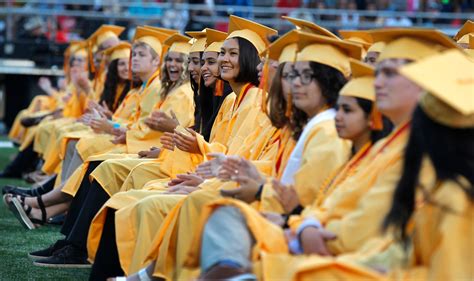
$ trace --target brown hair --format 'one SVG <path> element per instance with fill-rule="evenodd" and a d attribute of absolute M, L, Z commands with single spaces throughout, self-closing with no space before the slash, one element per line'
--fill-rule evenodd
<path fill-rule="evenodd" d="M 273 126 L 280 129 L 285 126 L 289 126 L 293 132 L 293 138 L 297 141 L 301 133 L 304 126 L 307 122 L 308 117 L 304 112 L 300 110 L 293 106 L 291 120 L 286 115 L 286 110 L 288 105 L 286 99 L 285 101 L 284 94 L 282 88 L 281 81 L 284 67 L 286 63 L 282 63 L 278 66 L 269 91 L 269 98 L 267 99 L 267 103 L 270 109 L 268 113 L 268 116 Z"/>

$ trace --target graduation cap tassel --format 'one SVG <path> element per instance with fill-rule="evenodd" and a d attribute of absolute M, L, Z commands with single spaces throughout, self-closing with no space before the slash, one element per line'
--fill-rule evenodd
<path fill-rule="evenodd" d="M 383 130 L 383 119 L 382 115 L 374 103 L 373 106 L 371 114 L 372 128 L 372 130 L 380 131 Z"/>
<path fill-rule="evenodd" d="M 223 95 L 224 81 L 218 78 L 217 79 L 215 87 L 214 96 L 218 96 L 219 97 Z"/>
<path fill-rule="evenodd" d="M 130 49 L 129 63 L 128 68 L 128 77 L 130 81 L 130 89 L 133 89 L 134 87 L 133 79 L 132 68 L 132 49 Z"/>
<path fill-rule="evenodd" d="M 267 53 L 263 67 L 262 72 L 261 80 L 260 81 L 259 90 L 261 93 L 262 102 L 261 107 L 262 105 L 262 110 L 264 113 L 268 113 L 267 106 L 267 94 L 268 86 L 269 66 L 269 58 L 268 53 Z"/>

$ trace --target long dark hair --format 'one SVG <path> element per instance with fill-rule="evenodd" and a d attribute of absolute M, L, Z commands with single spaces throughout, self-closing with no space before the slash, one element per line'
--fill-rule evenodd
<path fill-rule="evenodd" d="M 200 89 L 200 85 L 202 85 L 203 80 L 200 74 L 200 81 L 199 83 L 195 81 L 190 77 L 189 81 L 190 79 L 191 88 L 193 92 L 193 98 L 195 106 L 194 117 L 195 123 L 193 127 L 194 130 L 199 132 L 199 130 L 201 126 L 201 109 L 202 97 L 200 97 L 200 92 L 199 94 Z M 204 52 L 199 52 L 199 60 L 201 61 L 203 53 Z M 191 76 L 190 73 L 189 76 Z"/>
<path fill-rule="evenodd" d="M 118 74 L 118 59 L 115 59 L 109 64 L 102 94 L 100 99 L 100 103 L 105 102 L 110 110 L 113 112 L 115 111 L 130 89 L 130 84 L 128 80 L 123 81 Z M 115 100 L 117 88 L 120 83 L 125 83 L 125 86 L 116 104 Z"/>
<path fill-rule="evenodd" d="M 281 82 L 283 71 L 286 63 L 280 63 L 275 73 L 271 86 L 269 90 L 269 97 L 267 100 L 267 104 L 269 105 L 269 109 L 268 116 L 273 126 L 280 129 L 287 125 L 290 125 L 290 128 L 297 131 L 301 133 L 303 127 L 306 122 L 307 118 L 306 114 L 300 110 L 294 107 L 292 109 L 292 114 L 298 118 L 298 121 L 293 123 L 292 127 L 290 123 L 291 119 L 286 116 L 286 112 L 288 104 L 284 97 Z M 302 118 L 305 120 L 300 120 Z"/>
<path fill-rule="evenodd" d="M 431 120 L 421 108 L 417 107 L 414 113 L 411 126 L 410 136 L 405 153 L 402 176 L 395 190 L 391 209 L 384 220 L 383 229 L 386 230 L 390 227 L 394 228 L 396 237 L 407 244 L 408 240 L 408 235 L 406 231 L 407 225 L 415 209 L 415 194 L 418 184 L 423 156 L 428 156 L 434 167 L 438 181 L 445 181 L 450 180 L 458 182 L 472 202 L 474 198 L 474 128 L 461 129 L 448 127 L 440 124 Z M 469 182 L 469 186 L 464 185 L 458 181 L 459 175 L 463 177 Z"/>
<path fill-rule="evenodd" d="M 195 81 L 195 80 L 190 77 L 190 80 L 191 88 L 193 91 L 195 95 L 194 94 L 195 100 L 196 103 L 196 95 L 198 94 L 199 88 L 199 83 Z M 204 52 L 199 52 L 199 60 L 201 61 L 203 53 Z M 188 61 L 188 65 L 189 67 L 189 63 Z"/>
<path fill-rule="evenodd" d="M 383 138 L 387 136 L 393 129 L 393 125 L 389 120 L 388 118 L 384 117 L 382 117 L 383 125 L 383 129 L 381 130 L 371 130 L 370 139 L 371 137 L 371 142 L 374 143 Z M 359 106 L 363 111 L 366 117 L 369 118 L 370 115 L 375 104 L 373 101 L 369 100 L 363 98 L 355 97 L 356 101 Z"/>
<path fill-rule="evenodd" d="M 211 130 L 216 117 L 225 98 L 232 92 L 232 88 L 230 86 L 228 82 L 224 81 L 224 86 L 222 96 L 215 96 L 215 89 L 216 83 L 215 83 L 209 87 L 205 86 L 203 78 L 201 78 L 199 94 L 199 109 L 200 115 L 195 124 L 195 129 L 200 131 L 201 135 L 206 139 L 205 140 L 209 141 Z"/>
<path fill-rule="evenodd" d="M 321 90 L 322 96 L 325 98 L 327 106 L 331 107 L 335 106 L 338 98 L 340 89 L 347 83 L 347 80 L 341 72 L 334 68 L 323 64 L 312 61 L 310 61 L 309 65 L 313 72 L 315 78 L 318 85 Z M 295 139 L 299 139 L 303 130 L 303 128 L 306 124 L 308 120 L 308 116 L 303 111 L 293 113 L 291 121 L 293 133 Z"/>
<path fill-rule="evenodd" d="M 257 67 L 260 62 L 259 54 L 257 50 L 254 45 L 250 43 L 247 39 L 237 37 L 239 48 L 239 57 L 238 61 L 239 61 L 240 70 L 238 75 L 235 80 L 235 82 L 248 83 L 258 86 L 259 84 Z"/>
<path fill-rule="evenodd" d="M 194 93 L 195 110 L 194 115 L 195 125 L 194 123 L 193 129 L 198 132 L 203 136 L 206 141 L 209 141 L 211 130 L 215 119 L 222 103 L 226 96 L 230 94 L 232 90 L 229 84 L 224 80 L 224 88 L 221 96 L 215 96 L 215 89 L 216 83 L 206 88 L 204 80 L 201 75 L 200 79 L 200 83 L 196 83 L 192 78 L 191 80 L 191 87 Z M 200 59 L 202 59 L 203 52 L 200 52 Z M 216 79 L 220 79 L 219 77 Z"/>

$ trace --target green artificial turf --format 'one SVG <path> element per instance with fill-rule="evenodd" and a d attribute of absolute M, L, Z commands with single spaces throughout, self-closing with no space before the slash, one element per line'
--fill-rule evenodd
<path fill-rule="evenodd" d="M 32 260 L 27 257 L 27 253 L 44 248 L 53 243 L 62 236 L 59 232 L 59 227 L 53 226 L 46 226 L 33 230 L 28 230 L 24 228 L 12 214 L 4 204 L 2 199 L 0 206 L 0 281 L 9 280 L 88 280 L 89 273 L 89 269 L 58 269 L 38 267 L 32 264 Z M 0 148 L 0 170 L 2 170 L 10 161 L 17 151 L 15 148 Z M 26 186 L 25 182 L 21 180 L 7 179 L 0 179 L 0 188 L 7 184 L 12 184 Z M 7 137 L 0 137 L 0 141 L 6 141 Z"/>

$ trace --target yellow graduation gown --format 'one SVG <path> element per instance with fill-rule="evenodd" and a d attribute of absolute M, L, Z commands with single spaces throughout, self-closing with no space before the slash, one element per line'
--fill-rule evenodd
<path fill-rule="evenodd" d="M 194 192 L 188 196 L 176 195 L 163 195 L 157 194 L 141 200 L 134 206 L 124 208 L 118 211 L 120 219 L 127 216 L 122 215 L 122 210 L 133 209 L 141 209 L 138 226 L 129 226 L 133 229 L 151 228 L 156 231 L 151 232 L 149 239 L 140 240 L 131 248 L 124 252 L 129 255 L 120 255 L 124 266 L 130 263 L 129 272 L 134 273 L 146 264 L 159 258 L 157 264 L 163 265 L 167 270 L 155 268 L 155 272 L 164 272 L 168 275 L 172 275 L 174 271 L 181 273 L 181 263 L 188 248 L 189 237 L 185 234 L 191 231 L 201 207 L 216 198 L 220 197 L 219 189 L 226 188 L 235 188 L 236 184 L 232 182 L 224 183 L 214 179 L 207 182 L 200 187 L 204 190 Z M 291 143 L 287 146 L 291 149 L 293 141 L 286 139 L 292 135 L 285 133 L 283 137 L 280 131 L 271 126 L 260 132 L 258 139 L 253 141 L 254 145 L 249 144 L 245 145 L 249 160 L 255 158 L 254 162 L 264 175 L 270 176 L 272 170 L 269 166 L 274 165 L 281 143 Z M 176 206 L 167 205 L 173 207 L 160 226 L 155 219 L 148 214 L 164 211 L 163 205 L 177 200 L 182 198 Z M 142 232 L 137 231 L 137 236 Z M 247 154 L 242 150 L 241 153 Z"/>
<path fill-rule="evenodd" d="M 42 169 L 46 174 L 51 174 L 59 170 L 59 166 L 64 154 L 64 149 L 61 149 L 63 144 L 65 148 L 69 139 L 79 139 L 83 136 L 89 135 L 92 131 L 89 126 L 79 122 L 76 122 L 67 126 L 56 128 L 55 127 L 56 131 L 51 133 L 57 138 L 50 138 L 53 144 L 49 146 L 47 152 L 43 155 L 44 163 Z M 115 96 L 116 101 L 123 91 L 124 86 L 123 82 L 117 86 Z M 97 90 L 103 91 L 103 85 L 101 90 L 100 86 L 96 86 Z"/>
<path fill-rule="evenodd" d="M 334 120 L 330 120 L 322 121 L 313 126 L 310 130 L 304 144 L 303 157 L 300 167 L 296 173 L 294 178 L 302 177 L 303 173 L 311 174 L 313 178 L 313 184 L 317 186 L 321 184 L 327 175 L 316 175 L 320 172 L 332 174 L 332 170 L 336 170 L 348 160 L 350 152 L 350 143 L 339 138 L 335 129 Z M 179 221 L 173 223 L 177 224 L 177 228 L 165 230 L 170 238 L 161 242 L 159 246 L 159 250 L 155 250 L 155 255 L 149 253 L 149 257 L 157 258 L 155 266 L 155 276 L 171 278 L 187 278 L 194 273 L 182 268 L 184 261 L 192 243 L 192 237 L 184 233 L 194 233 L 199 226 L 197 224 L 199 218 L 195 215 L 190 219 L 188 218 L 190 211 L 185 211 L 173 220 Z M 264 186 L 260 204 L 238 204 L 254 211 L 279 211 L 283 214 L 283 209 L 280 205 L 270 183 Z M 186 210 L 193 206 L 197 209 L 203 208 L 204 205 L 212 200 L 220 197 L 218 192 L 214 197 L 206 195 L 204 201 L 198 193 L 187 198 L 182 208 Z M 315 192 L 306 191 L 305 188 L 311 188 L 311 186 L 303 185 L 304 181 L 295 180 L 295 189 L 306 196 Z M 281 171 L 276 171 L 277 161 L 273 161 L 273 176 L 280 177 L 284 173 Z M 180 228 L 184 228 L 183 234 L 177 236 L 171 232 L 179 231 Z M 292 148 L 286 151 L 286 161 L 288 161 Z M 292 141 L 289 133 L 285 139 Z M 308 166 L 313 168 L 317 166 L 319 169 L 309 169 Z M 283 168 L 287 165 L 285 161 Z M 326 167 L 320 169 L 321 165 Z M 317 190 L 317 188 L 312 187 L 312 189 Z"/>
<path fill-rule="evenodd" d="M 65 125 L 66 124 L 71 124 L 84 113 L 87 107 L 87 96 L 83 92 L 78 90 L 74 85 L 69 85 L 69 93 L 71 93 L 71 96 L 64 106 L 63 111 L 63 118 L 56 119 L 51 121 L 48 119 L 43 120 L 38 127 L 35 136 L 34 141 L 34 145 L 33 149 L 41 155 L 45 155 L 50 146 L 56 145 L 56 143 L 50 141 L 58 136 L 52 133 L 55 129 Z"/>
<path fill-rule="evenodd" d="M 323 209 L 305 210 L 304 215 L 316 216 L 326 228 L 337 235 L 337 239 L 328 243 L 329 248 L 335 255 L 355 251 L 371 238 L 378 235 L 381 222 L 389 207 L 391 202 L 392 193 L 399 178 L 401 169 L 403 153 L 408 136 L 408 124 L 397 129 L 388 137 L 378 142 L 370 151 L 360 164 L 358 172 L 349 177 L 339 185 L 323 203 Z M 259 218 L 259 223 L 254 227 L 248 227 L 257 241 L 265 241 L 269 237 L 263 234 L 266 227 L 273 227 L 273 225 L 248 206 L 244 205 L 240 209 L 245 215 L 249 214 Z M 198 266 L 199 258 L 200 231 L 194 241 L 195 247 L 191 248 L 188 264 Z M 301 220 L 290 220 L 292 227 L 296 227 Z M 280 230 L 271 235 L 284 235 Z M 282 245 L 276 245 L 277 249 L 281 249 Z M 202 223 L 207 220 L 203 218 Z M 268 274 L 263 271 L 263 275 Z M 203 228 L 202 224 L 199 229 Z"/>
<path fill-rule="evenodd" d="M 134 167 L 141 163 L 149 163 L 158 162 L 166 156 L 168 152 L 162 154 L 159 159 L 146 159 L 138 158 L 136 154 L 131 157 L 125 157 L 121 159 L 114 159 L 106 160 L 93 171 L 90 176 L 98 182 L 110 196 L 118 192 L 127 176 Z M 155 106 L 155 110 L 161 110 L 169 114 L 173 111 L 181 124 L 187 127 L 192 125 L 194 121 L 194 106 L 193 93 L 189 83 L 185 83 L 168 94 L 165 100 L 161 101 Z M 130 130 L 131 134 L 127 134 L 127 147 L 133 147 L 128 153 L 132 154 L 141 150 L 145 150 L 153 145 L 160 146 L 159 139 L 163 133 L 143 127 L 141 130 Z M 146 178 L 141 175 L 140 178 Z M 177 159 L 173 159 L 175 162 Z M 139 189 L 141 186 L 137 186 Z"/>
<path fill-rule="evenodd" d="M 425 192 L 428 196 L 415 212 L 411 224 L 411 241 L 412 245 L 407 264 L 394 261 L 389 262 L 388 273 L 383 275 L 367 267 L 362 266 L 356 262 L 348 260 L 336 260 L 331 258 L 313 257 L 297 263 L 292 280 L 320 280 L 325 276 L 338 276 L 340 280 L 384 280 L 418 280 L 422 281 L 447 280 L 473 280 L 472 260 L 474 256 L 474 243 L 472 238 L 474 234 L 474 205 L 468 197 L 460 184 L 470 184 L 461 177 L 458 182 L 448 180 L 434 185 L 433 190 Z M 372 259 L 385 256 L 396 246 L 403 248 L 392 241 L 392 247 L 388 247 L 373 256 Z M 406 258 L 406 253 L 402 250 L 403 258 Z M 271 261 L 276 261 L 274 256 Z"/>
<path fill-rule="evenodd" d="M 239 99 L 235 100 L 235 94 L 229 95 L 224 102 L 213 126 L 210 143 L 205 142 L 203 138 L 198 138 L 203 156 L 204 158 L 206 153 L 216 151 L 226 152 L 230 154 L 245 155 L 248 157 L 258 157 L 266 147 L 266 143 L 275 135 L 275 129 L 271 127 L 269 119 L 261 109 L 261 97 L 258 88 L 250 88 L 242 91 Z M 123 202 L 121 197 L 145 193 L 149 195 L 154 194 L 144 190 L 145 191 L 132 191 L 117 194 L 110 199 L 106 205 L 94 220 L 90 230 L 100 237 L 103 220 L 108 206 L 121 207 L 125 206 L 114 202 Z M 117 240 L 120 253 L 124 253 L 122 256 L 129 260 L 123 262 L 123 267 L 127 272 L 131 254 L 129 249 L 133 249 L 122 245 L 121 240 Z M 119 218 L 124 217 L 124 221 L 130 218 L 119 214 L 127 212 L 121 209 L 116 213 L 116 225 L 121 227 L 127 224 Z M 145 189 L 162 189 L 167 180 L 158 180 L 157 185 L 145 185 Z M 90 237 L 89 240 L 88 253 L 94 253 L 97 246 Z M 167 195 L 166 200 L 176 201 L 171 195 Z M 158 227 L 162 224 L 157 221 L 153 224 Z M 134 205 L 123 209 L 132 209 L 137 206 Z M 160 209 L 161 214 L 167 211 L 164 209 Z M 169 210 L 175 204 L 170 204 Z M 146 256 L 146 251 L 140 254 Z M 261 133 L 266 128 L 266 133 Z M 141 197 L 137 195 L 137 201 Z M 135 221 L 132 225 L 138 225 Z M 276 154 L 276 149 L 274 149 L 274 154 Z M 90 254 L 92 260 L 94 256 Z M 129 238 L 128 241 L 134 240 Z"/>
<path fill-rule="evenodd" d="M 13 141 L 17 143 L 21 144 L 28 128 L 24 128 L 21 124 L 21 120 L 26 117 L 33 117 L 35 113 L 39 113 L 38 115 L 46 114 L 56 109 L 58 102 L 59 93 L 55 91 L 55 92 L 52 96 L 45 95 L 38 95 L 34 97 L 29 106 L 25 109 L 20 111 L 17 115 L 11 128 L 8 137 Z"/>
<path fill-rule="evenodd" d="M 107 75 L 107 71 L 101 71 L 95 78 L 92 84 L 92 90 L 91 94 L 89 98 L 90 99 L 96 102 L 99 102 L 105 86 L 106 77 Z"/>
<path fill-rule="evenodd" d="M 88 166 L 87 160 L 94 155 L 105 155 L 105 153 L 116 148 L 120 152 L 126 152 L 126 145 L 115 145 L 109 141 L 114 137 L 106 134 L 101 134 L 102 137 L 97 137 L 97 135 L 93 135 L 81 138 L 76 145 L 77 152 L 81 157 L 84 162 L 71 176 L 66 182 L 62 191 L 72 196 L 76 193 L 87 170 Z M 161 82 L 158 78 L 159 72 L 158 70 L 149 80 L 146 84 L 142 85 L 137 96 L 139 97 L 137 108 L 133 111 L 133 115 L 129 121 L 129 129 L 132 130 L 137 127 L 139 122 L 142 122 L 151 113 L 155 103 L 158 99 L 157 94 L 161 87 Z M 109 156 L 112 157 L 120 158 L 124 157 L 119 154 L 119 156 Z M 100 156 L 98 160 L 103 160 Z M 131 99 L 130 103 L 135 99 Z"/>
<path fill-rule="evenodd" d="M 40 127 L 48 124 L 52 120 L 52 117 L 45 117 L 37 126 L 31 127 L 28 129 L 19 150 L 21 151 L 27 148 L 35 139 Z M 71 98 L 66 104 L 62 99 L 60 94 L 55 95 L 57 102 L 57 109 L 62 108 L 63 110 L 63 117 L 55 120 L 68 119 L 69 116 L 64 115 L 64 109 L 68 106 L 68 113 L 72 112 L 71 107 L 71 103 L 77 100 L 77 96 L 75 99 Z M 35 151 L 40 151 L 39 153 L 41 155 L 48 143 L 47 138 L 48 135 L 47 132 L 43 132 L 43 137 L 39 139 L 37 139 L 41 141 L 40 144 L 35 144 Z M 71 82 L 67 87 L 65 93 L 71 94 L 76 97 L 76 88 Z M 56 122 L 62 122 L 61 120 Z M 44 139 L 44 136 L 46 136 L 46 139 Z"/>
<path fill-rule="evenodd" d="M 161 90 L 161 82 L 159 78 L 159 70 L 149 79 L 149 81 L 140 88 L 138 95 L 139 99 L 137 108 L 133 109 L 133 116 L 127 121 L 128 129 L 133 130 L 141 126 L 145 126 L 142 121 L 152 112 L 154 105 L 158 102 L 159 98 L 157 93 Z M 115 145 L 108 141 L 114 138 L 112 136 L 108 136 L 109 138 L 96 143 L 97 142 L 92 142 L 88 139 L 80 140 L 76 146 L 76 148 L 83 161 L 85 161 L 91 156 L 105 153 L 114 149 L 117 149 L 121 152 L 126 152 L 126 145 Z"/>
<path fill-rule="evenodd" d="M 132 88 L 127 94 L 116 110 L 111 118 L 112 122 L 116 123 L 122 127 L 129 127 L 132 117 L 138 106 L 140 101 L 139 88 Z M 61 151 L 60 155 L 64 155 L 66 148 L 68 139 L 80 139 L 84 138 L 88 140 L 89 143 L 93 143 L 100 147 L 108 146 L 113 137 L 114 136 L 105 133 L 97 134 L 90 129 L 87 131 L 73 132 L 65 136 L 62 140 L 60 145 Z M 106 145 L 98 144 L 98 143 L 106 142 Z"/>
<path fill-rule="evenodd" d="M 174 112 L 180 124 L 184 127 L 191 127 L 194 123 L 194 105 L 193 92 L 191 88 L 190 82 L 187 82 L 174 89 L 165 97 L 159 97 L 159 100 L 153 108 L 153 112 L 159 110 L 164 112 L 171 116 L 171 111 Z M 151 129 L 143 123 L 139 121 L 137 128 L 127 131 L 126 141 L 127 153 L 137 153 L 140 151 L 149 149 L 152 146 L 160 146 L 159 138 L 162 136 L 162 132 L 156 131 Z"/>

